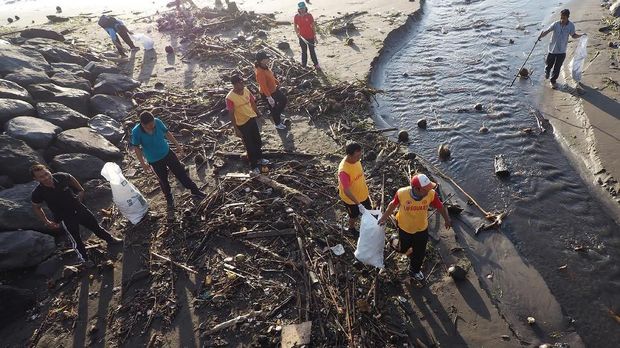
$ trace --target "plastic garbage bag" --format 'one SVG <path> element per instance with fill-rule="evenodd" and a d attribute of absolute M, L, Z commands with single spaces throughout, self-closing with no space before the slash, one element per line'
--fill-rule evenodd
<path fill-rule="evenodd" d="M 571 75 L 574 81 L 579 82 L 581 81 L 584 66 L 587 55 L 587 45 L 588 37 L 584 35 L 579 40 L 577 48 L 576 48 L 572 59 L 570 65 Z"/>
<path fill-rule="evenodd" d="M 101 174 L 110 184 L 114 201 L 122 215 L 126 217 L 131 223 L 135 224 L 139 223 L 148 210 L 148 203 L 138 189 L 125 178 L 120 167 L 116 163 L 108 162 L 102 167 Z"/>
<path fill-rule="evenodd" d="M 137 33 L 133 35 L 132 36 L 132 40 L 139 42 L 143 47 L 146 50 L 150 50 L 154 48 L 154 40 L 146 34 Z"/>
<path fill-rule="evenodd" d="M 380 268 L 384 268 L 384 256 L 385 234 L 384 227 L 378 224 L 378 216 L 380 216 L 381 212 L 377 210 L 364 210 L 361 218 L 360 235 L 357 243 L 357 247 L 354 255 L 362 263 Z"/>

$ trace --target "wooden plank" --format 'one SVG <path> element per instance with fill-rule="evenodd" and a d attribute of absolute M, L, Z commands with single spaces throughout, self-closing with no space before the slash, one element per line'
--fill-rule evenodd
<path fill-rule="evenodd" d="M 281 341 L 281 348 L 291 348 L 309 344 L 310 343 L 311 335 L 312 321 L 307 321 L 300 324 L 287 325 L 282 328 Z"/>

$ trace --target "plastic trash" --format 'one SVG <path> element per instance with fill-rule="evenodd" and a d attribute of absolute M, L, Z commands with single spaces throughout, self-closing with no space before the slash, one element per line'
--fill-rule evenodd
<path fill-rule="evenodd" d="M 139 42 L 143 47 L 146 50 L 150 50 L 154 48 L 154 40 L 150 37 L 145 34 L 137 33 L 133 35 L 132 36 L 132 40 Z"/>
<path fill-rule="evenodd" d="M 579 82 L 581 81 L 584 66 L 587 55 L 587 48 L 588 36 L 582 36 L 579 40 L 577 47 L 575 50 L 573 57 L 570 64 L 571 75 L 574 81 Z"/>
<path fill-rule="evenodd" d="M 110 184 L 114 202 L 123 216 L 124 216 L 134 225 L 139 223 L 148 210 L 148 203 L 138 189 L 125 178 L 120 167 L 116 163 L 108 162 L 102 167 L 101 174 Z"/>
<path fill-rule="evenodd" d="M 354 254 L 357 259 L 362 263 L 380 268 L 384 268 L 384 256 L 385 234 L 384 227 L 378 224 L 378 216 L 380 216 L 381 212 L 377 210 L 363 210 L 360 228 L 360 235 L 357 243 L 357 247 Z"/>
<path fill-rule="evenodd" d="M 345 250 L 342 244 L 338 244 L 330 248 L 332 251 L 336 256 L 340 256 L 345 253 Z"/>

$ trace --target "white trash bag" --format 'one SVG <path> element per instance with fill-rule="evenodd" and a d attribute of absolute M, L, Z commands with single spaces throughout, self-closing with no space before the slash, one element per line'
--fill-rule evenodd
<path fill-rule="evenodd" d="M 103 167 L 100 174 L 107 179 L 110 184 L 114 202 L 117 206 L 119 210 L 131 223 L 135 224 L 139 223 L 148 210 L 148 203 L 136 187 L 125 178 L 120 167 L 115 163 L 111 162 L 107 162 Z"/>
<path fill-rule="evenodd" d="M 377 210 L 363 210 L 361 221 L 360 230 L 360 235 L 357 243 L 357 247 L 354 255 L 362 263 L 380 268 L 384 268 L 384 256 L 385 234 L 384 227 L 378 224 L 378 218 L 381 214 L 381 212 Z"/>
<path fill-rule="evenodd" d="M 143 47 L 146 50 L 150 50 L 154 48 L 154 40 L 150 37 L 145 34 L 137 33 L 133 35 L 132 36 L 132 40 L 139 42 Z"/>
<path fill-rule="evenodd" d="M 587 55 L 587 46 L 588 36 L 582 36 L 579 40 L 577 48 L 575 50 L 574 55 L 571 61 L 569 66 L 571 71 L 571 75 L 574 81 L 579 82 L 581 81 L 584 66 Z"/>

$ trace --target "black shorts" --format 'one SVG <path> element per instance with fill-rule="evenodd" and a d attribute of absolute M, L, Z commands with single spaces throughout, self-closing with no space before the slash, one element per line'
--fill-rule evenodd
<path fill-rule="evenodd" d="M 355 219 L 359 217 L 360 216 L 360 212 L 358 206 L 354 204 L 350 205 L 351 204 L 344 203 L 347 209 L 350 218 Z M 367 209 L 370 210 L 372 209 L 371 203 L 369 198 L 368 198 L 364 201 L 360 203 Z"/>

